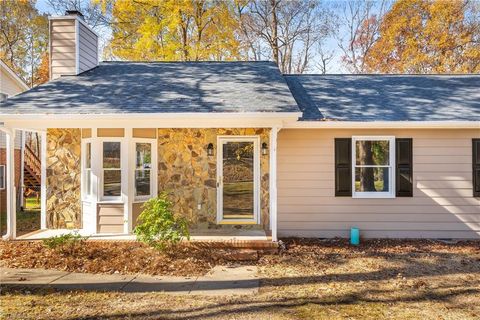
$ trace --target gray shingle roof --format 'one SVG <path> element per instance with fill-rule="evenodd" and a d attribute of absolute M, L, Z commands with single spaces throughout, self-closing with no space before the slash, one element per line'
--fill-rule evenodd
<path fill-rule="evenodd" d="M 192 112 L 300 112 L 279 69 L 273 62 L 158 62 L 152 63 L 130 62 L 106 62 L 93 69 L 77 76 L 65 76 L 13 97 L 0 107 L 0 114 L 108 114 L 131 113 L 169 113 Z"/>
<path fill-rule="evenodd" d="M 344 121 L 452 121 L 456 120 L 475 121 L 480 121 L 480 75 L 286 75 L 286 80 L 303 114 L 302 120 L 313 120 L 328 119 Z"/>

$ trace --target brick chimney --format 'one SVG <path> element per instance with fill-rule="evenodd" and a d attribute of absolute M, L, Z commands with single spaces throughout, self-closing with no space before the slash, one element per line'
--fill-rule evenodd
<path fill-rule="evenodd" d="M 83 16 L 79 11 L 73 10 L 68 10 L 64 16 L 49 17 L 49 44 L 50 66 L 50 81 L 64 75 L 77 75 L 98 66 L 98 36 L 88 25 L 85 21 Z"/>

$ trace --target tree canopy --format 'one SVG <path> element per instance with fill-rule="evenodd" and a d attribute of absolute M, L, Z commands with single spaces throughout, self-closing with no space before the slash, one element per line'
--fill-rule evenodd
<path fill-rule="evenodd" d="M 392 8 L 381 20 L 379 36 L 364 59 L 366 64 L 366 71 L 383 73 L 480 73 L 480 31 L 478 18 L 470 1 L 406 0 L 399 0 L 393 4 Z"/>
<path fill-rule="evenodd" d="M 473 0 L 446 1 L 442 0 L 347 0 L 340 2 L 330 2 L 326 0 L 44 0 L 50 13 L 60 15 L 68 9 L 76 9 L 83 13 L 86 21 L 100 36 L 100 49 L 105 60 L 166 61 L 274 60 L 283 73 L 328 72 L 330 63 L 337 59 L 344 69 L 353 73 L 480 73 L 480 2 Z M 38 13 L 35 0 L 1 0 L 0 5 L 0 57 L 32 86 L 48 80 L 48 16 Z"/>
<path fill-rule="evenodd" d="M 48 20 L 46 16 L 39 14 L 35 7 L 35 1 L 31 0 L 2 0 L 0 4 L 0 58 L 6 63 L 22 78 L 31 86 L 41 83 L 46 80 L 39 75 L 40 67 L 42 63 L 42 57 L 47 50 L 48 40 Z"/>

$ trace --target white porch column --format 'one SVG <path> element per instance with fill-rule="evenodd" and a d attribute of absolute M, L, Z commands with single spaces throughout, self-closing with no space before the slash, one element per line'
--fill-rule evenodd
<path fill-rule="evenodd" d="M 270 198 L 269 196 L 270 220 L 270 225 L 272 233 L 272 241 L 278 241 L 277 230 L 277 139 L 278 131 L 281 129 L 277 127 L 272 127 L 270 134 L 270 169 L 269 190 Z"/>
<path fill-rule="evenodd" d="M 4 238 L 9 239 L 16 239 L 16 201 L 14 181 L 15 181 L 15 163 L 14 159 L 15 141 L 15 129 L 6 130 L 6 182 L 7 204 L 7 232 Z"/>
<path fill-rule="evenodd" d="M 41 197 L 41 218 L 40 223 L 41 221 L 41 229 L 47 229 L 47 170 L 47 130 L 39 133 L 41 141 L 40 142 L 41 175 L 41 191 L 40 189 Z"/>
<path fill-rule="evenodd" d="M 23 207 L 25 203 L 23 202 L 25 201 L 24 196 L 24 172 L 25 154 L 26 134 L 26 133 L 23 129 L 21 132 L 21 150 L 20 171 L 20 187 L 19 185 L 20 191 L 20 206 L 22 206 Z"/>

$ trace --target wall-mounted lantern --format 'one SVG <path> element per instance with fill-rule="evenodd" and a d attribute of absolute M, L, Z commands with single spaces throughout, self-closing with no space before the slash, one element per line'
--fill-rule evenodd
<path fill-rule="evenodd" d="M 261 151 L 262 155 L 267 155 L 268 153 L 268 147 L 267 143 L 263 142 L 265 143 L 262 143 Z"/>
<path fill-rule="evenodd" d="M 207 155 L 209 156 L 213 156 L 214 152 L 214 147 L 212 143 L 209 143 L 207 147 Z"/>

